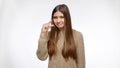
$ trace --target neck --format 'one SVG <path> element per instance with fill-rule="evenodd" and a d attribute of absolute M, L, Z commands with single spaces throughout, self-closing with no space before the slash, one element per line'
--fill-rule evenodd
<path fill-rule="evenodd" d="M 63 32 L 64 30 L 64 26 L 63 28 L 59 28 L 59 32 Z"/>
<path fill-rule="evenodd" d="M 62 29 L 59 29 L 59 33 L 60 33 L 64 32 L 64 28 L 60 28 Z"/>

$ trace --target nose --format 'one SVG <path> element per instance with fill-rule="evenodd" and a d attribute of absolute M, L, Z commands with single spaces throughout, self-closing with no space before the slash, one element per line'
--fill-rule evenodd
<path fill-rule="evenodd" d="M 57 22 L 60 22 L 60 18 L 59 19 L 58 17 Z"/>

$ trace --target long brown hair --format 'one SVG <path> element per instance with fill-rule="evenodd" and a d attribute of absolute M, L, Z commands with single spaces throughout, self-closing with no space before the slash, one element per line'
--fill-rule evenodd
<path fill-rule="evenodd" d="M 64 32 L 65 40 L 63 46 L 62 53 L 63 57 L 67 60 L 71 57 L 72 58 L 77 62 L 77 56 L 75 43 L 72 30 L 71 22 L 71 18 L 70 13 L 68 8 L 65 4 L 62 4 L 58 5 L 53 9 L 52 14 L 52 19 L 53 21 L 53 16 L 55 12 L 59 11 L 63 13 L 65 21 L 64 31 L 66 32 Z M 48 53 L 50 57 L 50 58 L 57 53 L 57 43 L 58 39 L 59 29 L 55 26 L 56 27 L 52 27 L 49 35 L 48 48 Z"/>

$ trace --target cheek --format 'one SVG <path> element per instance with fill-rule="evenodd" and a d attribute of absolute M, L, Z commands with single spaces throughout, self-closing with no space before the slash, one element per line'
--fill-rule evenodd
<path fill-rule="evenodd" d="M 56 24 L 59 22 L 55 19 L 53 20 L 55 25 Z"/>
<path fill-rule="evenodd" d="M 58 21 L 54 20 L 52 21 L 55 23 Z"/>
<path fill-rule="evenodd" d="M 57 21 L 56 23 L 56 20 L 53 20 L 53 22 L 56 26 Z"/>

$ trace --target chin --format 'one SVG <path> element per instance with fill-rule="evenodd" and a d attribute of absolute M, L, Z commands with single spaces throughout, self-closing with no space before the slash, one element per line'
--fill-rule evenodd
<path fill-rule="evenodd" d="M 57 28 L 62 29 L 64 27 L 59 27 Z"/>

